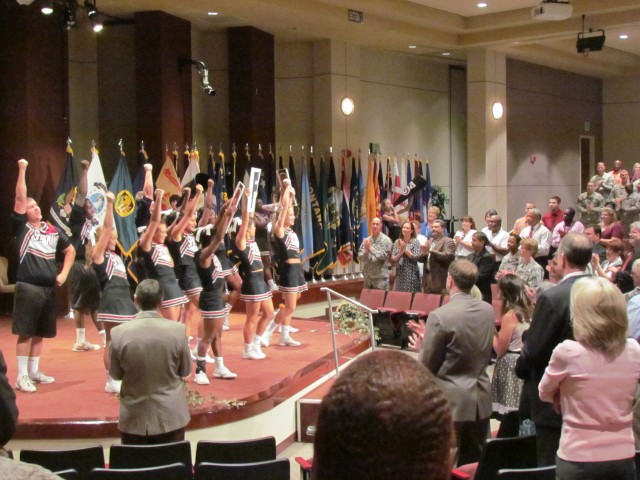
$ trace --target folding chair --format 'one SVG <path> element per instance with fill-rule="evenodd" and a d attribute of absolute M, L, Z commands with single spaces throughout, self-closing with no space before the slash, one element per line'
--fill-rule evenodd
<path fill-rule="evenodd" d="M 77 471 L 80 479 L 86 479 L 93 468 L 103 468 L 105 465 L 103 448 L 100 446 L 93 446 L 79 449 L 57 450 L 21 450 L 20 455 L 20 461 L 39 465 L 51 471 L 62 471 L 72 469 Z"/>

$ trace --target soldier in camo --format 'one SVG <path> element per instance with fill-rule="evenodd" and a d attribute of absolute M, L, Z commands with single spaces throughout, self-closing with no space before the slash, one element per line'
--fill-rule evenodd
<path fill-rule="evenodd" d="M 368 288 L 385 290 L 389 290 L 389 258 L 392 247 L 392 243 L 389 237 L 381 232 L 382 226 L 381 218 L 375 217 L 372 221 L 372 235 L 364 239 L 359 250 L 359 257 L 363 266 L 362 272 L 364 276 L 364 288 Z"/>

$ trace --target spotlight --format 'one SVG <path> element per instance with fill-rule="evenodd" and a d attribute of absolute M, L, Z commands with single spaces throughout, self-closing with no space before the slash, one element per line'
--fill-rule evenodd
<path fill-rule="evenodd" d="M 84 5 L 86 12 L 87 16 L 91 19 L 95 17 L 98 13 L 96 6 L 95 1 L 93 3 L 89 0 L 85 0 Z"/>
<path fill-rule="evenodd" d="M 95 16 L 89 18 L 92 24 L 92 28 L 94 32 L 98 33 L 102 31 L 104 27 L 102 20 L 101 20 L 99 15 L 93 15 Z"/>
<path fill-rule="evenodd" d="M 206 94 L 210 96 L 215 96 L 216 92 L 209 82 L 208 75 L 208 70 L 204 62 L 197 60 L 181 58 L 179 60 L 179 68 L 181 69 L 183 65 L 192 65 L 196 67 L 200 78 L 200 85 L 202 89 Z"/>
<path fill-rule="evenodd" d="M 52 3 L 50 0 L 46 0 L 42 2 L 41 11 L 44 15 L 51 15 L 54 11 Z"/>
<path fill-rule="evenodd" d="M 76 26 L 77 22 L 77 16 L 76 18 L 77 8 L 77 4 L 75 0 L 71 0 L 65 4 L 64 9 L 63 26 L 68 30 Z"/>

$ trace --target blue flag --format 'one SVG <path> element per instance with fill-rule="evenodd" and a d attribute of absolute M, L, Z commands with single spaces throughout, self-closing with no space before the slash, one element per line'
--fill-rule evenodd
<path fill-rule="evenodd" d="M 322 231 L 323 241 L 326 251 L 316 265 L 316 274 L 322 275 L 328 270 L 332 268 L 335 262 L 335 244 L 331 237 L 330 228 L 329 226 L 331 219 L 329 211 L 328 192 L 329 174 L 329 168 L 325 161 L 321 157 L 320 161 L 319 188 L 319 201 L 322 212 Z"/>
<path fill-rule="evenodd" d="M 358 263 L 358 249 L 361 243 L 359 226 L 360 218 L 360 208 L 361 202 L 358 184 L 358 174 L 356 166 L 356 159 L 351 157 L 350 200 L 349 198 L 350 221 L 352 232 L 353 254 L 353 259 L 355 263 Z"/>
<path fill-rule="evenodd" d="M 300 215 L 303 253 L 302 254 L 303 262 L 302 266 L 304 271 L 310 271 L 310 260 L 314 253 L 313 236 L 313 215 L 311 205 L 309 181 L 305 159 L 303 158 L 302 163 L 300 203 Z"/>
<path fill-rule="evenodd" d="M 58 183 L 54 200 L 51 205 L 50 210 L 50 216 L 52 224 L 67 236 L 71 238 L 71 231 L 69 227 L 69 223 L 72 205 L 75 197 L 74 192 L 75 183 L 74 178 L 73 163 L 74 159 L 73 152 L 69 144 L 66 151 L 67 153 L 67 163 Z"/>
<path fill-rule="evenodd" d="M 121 152 L 118 166 L 109 186 L 109 190 L 114 194 L 116 198 L 114 206 L 114 216 L 115 224 L 118 235 L 117 247 L 121 252 L 124 258 L 131 258 L 133 252 L 138 242 L 138 237 L 135 224 L 135 197 L 132 191 L 132 184 L 130 175 L 126 160 L 123 152 Z"/>
<path fill-rule="evenodd" d="M 138 152 L 137 159 L 137 173 L 132 185 L 132 193 L 134 193 L 134 196 L 139 192 L 143 190 L 145 177 L 144 164 L 148 163 L 148 155 L 143 145 Z"/>
<path fill-rule="evenodd" d="M 350 184 L 347 179 L 346 166 L 346 158 L 351 158 L 351 152 L 348 150 L 343 150 L 341 161 L 341 172 L 342 198 L 340 216 L 339 236 L 340 240 L 340 247 L 337 255 L 342 265 L 347 265 L 353 258 L 353 252 L 354 248 L 353 239 L 353 233 L 351 225 L 351 220 L 350 199 L 351 193 Z"/>
<path fill-rule="evenodd" d="M 313 218 L 312 223 L 313 253 L 311 265 L 316 272 L 316 267 L 326 252 L 326 245 L 323 236 L 323 219 L 322 208 L 319 199 L 320 192 L 316 175 L 313 156 L 309 158 L 309 200 Z"/>

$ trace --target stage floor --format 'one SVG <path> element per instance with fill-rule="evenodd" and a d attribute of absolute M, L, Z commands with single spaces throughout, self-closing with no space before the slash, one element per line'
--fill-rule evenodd
<path fill-rule="evenodd" d="M 301 347 L 283 347 L 278 345 L 279 334 L 275 333 L 270 347 L 264 349 L 267 359 L 260 361 L 242 360 L 244 314 L 232 313 L 230 317 L 230 330 L 224 333 L 223 342 L 225 364 L 239 376 L 233 380 L 211 379 L 211 385 L 197 385 L 192 381 L 193 371 L 187 386 L 192 416 L 188 429 L 214 426 L 242 419 L 267 411 L 301 390 L 334 368 L 333 350 L 328 320 L 322 314 L 312 318 L 294 318 L 293 324 L 301 330 L 293 337 L 302 342 Z M 75 321 L 61 316 L 58 320 L 58 334 L 55 339 L 45 340 L 40 366 L 42 371 L 56 378 L 56 382 L 48 385 L 39 385 L 36 393 L 16 392 L 20 413 L 18 430 L 14 439 L 51 438 L 98 438 L 118 436 L 117 425 L 119 402 L 117 395 L 104 393 L 106 374 L 103 364 L 103 350 L 88 352 L 74 352 L 70 349 L 75 341 Z M 0 315 L 0 346 L 7 362 L 9 382 L 13 385 L 16 379 L 15 336 L 11 334 L 11 317 Z M 369 347 L 369 339 L 337 334 L 340 362 L 345 362 Z M 87 338 L 93 343 L 98 343 L 99 336 L 92 326 L 87 327 Z M 313 308 L 300 306 L 302 315 L 308 317 Z M 324 310 L 325 303 L 316 305 L 316 313 Z M 208 375 L 213 374 L 213 365 L 208 365 Z"/>

